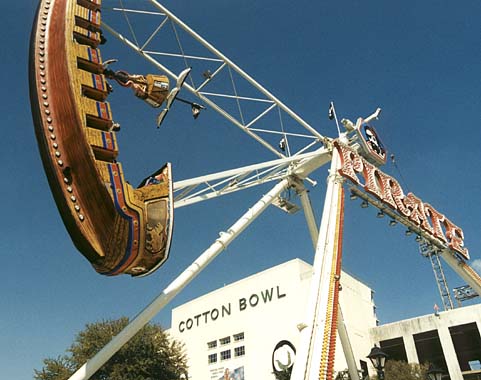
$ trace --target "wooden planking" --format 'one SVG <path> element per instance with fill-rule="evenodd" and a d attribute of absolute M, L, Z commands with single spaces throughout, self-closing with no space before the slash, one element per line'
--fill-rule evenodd
<path fill-rule="evenodd" d="M 110 162 L 102 161 L 98 161 L 97 163 L 97 167 L 100 175 L 111 197 L 113 198 L 112 187 L 110 182 L 109 163 Z"/>
<path fill-rule="evenodd" d="M 90 31 L 100 32 L 100 20 L 101 18 L 99 10 L 94 10 L 86 8 L 82 6 L 77 5 L 75 9 L 75 25 Z"/>
<path fill-rule="evenodd" d="M 76 43 L 75 46 L 76 47 L 75 51 L 77 58 L 77 67 L 83 70 L 93 73 L 97 74 L 101 74 L 103 69 L 102 66 L 102 62 L 101 53 L 99 49 L 93 48 L 89 46 L 83 45 Z"/>
<path fill-rule="evenodd" d="M 115 133 L 108 130 L 112 124 L 112 115 L 109 103 L 105 101 L 108 95 L 107 84 L 105 78 L 101 73 L 102 69 L 102 62 L 99 49 L 96 49 L 74 42 L 77 65 L 78 69 L 74 73 L 74 82 L 76 86 L 81 88 L 79 103 L 85 118 L 84 120 L 86 128 L 85 132 L 89 143 L 93 150 L 95 158 L 102 161 L 112 161 L 118 156 L 118 147 Z"/>
<path fill-rule="evenodd" d="M 88 30 L 76 25 L 73 30 L 73 35 L 76 41 L 81 44 L 87 45 L 96 49 L 101 42 L 101 36 L 99 32 L 92 31 Z"/>
<path fill-rule="evenodd" d="M 81 70 L 78 70 L 77 78 L 79 81 L 81 86 L 82 94 L 87 97 L 99 101 L 106 101 L 108 94 L 107 85 L 104 76 L 99 74 L 89 72 Z"/>
<path fill-rule="evenodd" d="M 79 111 L 77 95 L 72 81 L 74 68 L 71 63 L 73 23 L 70 0 L 42 0 L 39 6 L 31 39 L 30 62 L 30 94 L 36 135 L 40 153 L 51 190 L 63 221 L 76 247 L 92 262 L 101 262 L 105 254 L 105 239 L 110 233 L 110 225 L 115 222 L 116 215 L 110 196 L 97 172 L 93 153 L 88 147 L 85 135 L 82 132 L 82 119 Z"/>
<path fill-rule="evenodd" d="M 101 0 L 77 0 L 77 4 L 88 9 L 93 10 L 99 11 L 101 7 Z"/>
<path fill-rule="evenodd" d="M 118 154 L 118 149 L 116 137 L 114 132 L 110 132 L 102 131 L 96 129 L 90 128 L 86 128 L 87 141 L 88 141 L 93 150 L 97 165 L 101 165 L 103 163 L 97 161 L 114 161 Z"/>
<path fill-rule="evenodd" d="M 163 263 L 168 255 L 172 226 L 172 209 L 170 167 L 167 171 L 168 182 L 135 189 L 124 179 L 121 165 L 116 159 L 118 152 L 116 134 L 112 129 L 113 123 L 110 105 L 106 100 L 109 92 L 106 80 L 103 74 L 102 59 L 98 47 L 102 39 L 100 28 L 100 0 L 57 0 L 52 4 L 47 0 L 41 0 L 42 13 L 37 14 L 37 25 L 32 46 L 31 61 L 31 77 L 35 79 L 31 90 L 32 108 L 40 150 L 49 182 L 62 218 L 76 246 L 89 260 L 98 272 L 108 275 L 127 273 L 134 276 L 150 273 Z M 50 16 L 52 27 L 47 29 L 46 24 Z"/>
<path fill-rule="evenodd" d="M 109 239 L 106 256 L 102 267 L 95 268 L 101 273 L 108 275 L 114 275 L 124 273 L 139 274 L 139 272 L 131 271 L 130 267 L 135 265 L 143 255 L 145 237 L 144 204 L 133 204 L 130 200 L 129 194 L 135 192 L 125 180 L 121 164 L 115 160 L 118 150 L 115 134 L 111 129 L 113 124 L 110 104 L 105 101 L 108 94 L 107 85 L 104 77 L 100 52 L 98 48 L 100 19 L 100 12 L 84 8 L 78 2 L 74 9 L 75 19 L 74 33 L 75 57 L 77 69 L 73 73 L 79 107 L 84 120 L 84 133 L 93 151 L 97 170 L 115 205 L 118 215 L 113 226 L 116 232 Z"/>
<path fill-rule="evenodd" d="M 113 124 L 112 120 L 112 116 L 110 105 L 108 102 L 101 102 L 90 99 L 83 96 L 81 106 L 82 110 L 85 114 L 86 124 L 88 127 L 102 130 L 109 131 Z"/>

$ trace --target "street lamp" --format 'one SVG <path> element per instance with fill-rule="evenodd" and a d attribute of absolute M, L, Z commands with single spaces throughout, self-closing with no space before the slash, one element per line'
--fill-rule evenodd
<path fill-rule="evenodd" d="M 428 380 L 441 380 L 444 374 L 444 371 L 439 368 L 436 367 L 432 364 L 431 363 L 427 372 L 426 372 Z"/>
<path fill-rule="evenodd" d="M 377 345 L 373 345 L 375 346 L 371 349 L 371 351 L 367 357 L 368 358 L 369 358 L 374 368 L 376 369 L 378 377 L 379 380 L 384 380 L 384 370 L 385 362 L 388 356 L 388 355 L 381 350 Z"/>

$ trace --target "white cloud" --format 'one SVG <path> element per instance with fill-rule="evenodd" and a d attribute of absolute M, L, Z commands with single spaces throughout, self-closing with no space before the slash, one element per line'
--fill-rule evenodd
<path fill-rule="evenodd" d="M 481 259 L 478 259 L 474 260 L 471 264 L 472 268 L 476 271 L 479 273 L 477 274 L 481 274 Z"/>

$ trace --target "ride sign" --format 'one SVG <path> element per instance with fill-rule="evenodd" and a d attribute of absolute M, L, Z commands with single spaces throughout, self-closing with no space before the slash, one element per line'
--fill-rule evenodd
<path fill-rule="evenodd" d="M 441 241 L 463 258 L 469 260 L 469 256 L 468 249 L 464 247 L 464 235 L 462 229 L 454 224 L 444 215 L 437 211 L 434 207 L 429 204 L 424 202 L 413 194 L 409 193 L 405 195 L 399 183 L 392 177 L 386 174 L 374 165 L 370 163 L 350 147 L 337 140 L 333 144 L 337 150 L 341 159 L 341 167 L 338 174 L 348 179 L 355 184 L 363 187 L 366 192 L 372 195 L 392 209 L 396 211 L 402 216 L 407 218 L 413 223 L 431 236 Z M 365 183 L 361 183 L 357 174 L 362 174 Z"/>

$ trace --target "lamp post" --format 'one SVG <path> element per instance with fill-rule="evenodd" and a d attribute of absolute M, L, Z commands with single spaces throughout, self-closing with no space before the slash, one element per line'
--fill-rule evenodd
<path fill-rule="evenodd" d="M 368 358 L 369 358 L 374 368 L 376 369 L 378 377 L 379 380 L 384 380 L 384 368 L 386 360 L 389 356 L 381 350 L 377 345 L 373 345 L 375 346 L 371 349 L 371 351 L 367 357 Z"/>
<path fill-rule="evenodd" d="M 439 368 L 436 367 L 432 364 L 431 363 L 427 372 L 426 371 L 427 376 L 427 380 L 441 380 L 444 374 L 444 371 Z"/>

